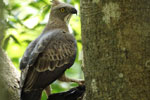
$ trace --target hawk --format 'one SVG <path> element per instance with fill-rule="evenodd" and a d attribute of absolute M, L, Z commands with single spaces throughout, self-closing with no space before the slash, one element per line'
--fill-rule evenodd
<path fill-rule="evenodd" d="M 20 63 L 21 75 L 21 100 L 39 100 L 41 99 L 41 95 L 43 90 L 46 90 L 47 95 L 51 94 L 50 93 L 50 89 L 49 85 L 58 79 L 62 81 L 69 82 L 75 82 L 82 85 L 83 81 L 82 80 L 78 80 L 67 78 L 64 73 L 66 69 L 70 68 L 73 64 L 76 56 L 77 48 L 76 41 L 74 37 L 69 31 L 68 27 L 68 23 L 70 19 L 72 14 L 77 14 L 77 11 L 72 5 L 55 0 L 53 0 L 52 3 L 51 10 L 49 18 L 48 23 L 39 37 L 37 38 L 29 44 L 22 58 Z"/>

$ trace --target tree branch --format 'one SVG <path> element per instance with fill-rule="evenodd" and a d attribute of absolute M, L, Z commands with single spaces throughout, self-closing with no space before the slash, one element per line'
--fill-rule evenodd
<path fill-rule="evenodd" d="M 13 65 L 9 58 L 8 58 L 6 54 L 2 49 L 0 46 L 0 80 L 1 78 L 0 83 L 0 100 L 19 100 L 19 75 L 20 77 L 19 73 Z"/>

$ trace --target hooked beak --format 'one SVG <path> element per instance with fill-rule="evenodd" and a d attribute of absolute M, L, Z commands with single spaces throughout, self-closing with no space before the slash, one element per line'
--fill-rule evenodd
<path fill-rule="evenodd" d="M 71 14 L 76 14 L 77 16 L 77 10 L 74 8 L 71 9 Z"/>

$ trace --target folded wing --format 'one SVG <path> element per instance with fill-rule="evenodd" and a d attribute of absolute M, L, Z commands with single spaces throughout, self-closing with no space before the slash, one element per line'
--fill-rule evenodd
<path fill-rule="evenodd" d="M 41 35 L 42 36 L 38 39 L 37 43 L 33 43 L 31 47 L 35 47 L 27 54 L 26 55 L 26 56 L 22 58 L 21 64 L 24 66 L 22 67 L 21 65 L 22 70 L 22 75 L 21 79 L 22 83 L 22 87 L 24 91 L 27 91 L 39 89 L 43 89 L 58 78 L 62 75 L 67 68 L 71 67 L 75 59 L 76 53 L 76 42 L 74 38 L 71 34 L 64 32 L 60 30 L 54 30 Z M 22 63 L 26 61 L 26 65 L 23 64 Z M 27 52 L 28 50 L 28 49 L 26 50 Z M 30 49 L 32 48 L 28 48 Z M 28 57 L 28 61 L 27 59 Z"/>

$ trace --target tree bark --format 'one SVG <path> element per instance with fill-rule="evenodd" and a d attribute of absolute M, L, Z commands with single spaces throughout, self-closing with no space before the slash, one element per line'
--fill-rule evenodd
<path fill-rule="evenodd" d="M 5 53 L 2 49 L 1 46 L 3 38 L 5 33 L 6 25 L 4 18 L 4 6 L 5 8 L 3 1 L 4 0 L 0 0 L 0 100 L 19 100 L 19 73 L 13 65 L 12 63 Z"/>
<path fill-rule="evenodd" d="M 83 51 L 83 59 L 86 89 L 86 100 L 150 100 L 150 0 L 81 0 L 81 16 Z"/>
<path fill-rule="evenodd" d="M 12 63 L 5 53 L 2 49 L 1 47 L 0 49 L 0 90 L 1 88 L 0 93 L 0 100 L 19 100 L 19 75 L 20 77 L 19 73 L 13 65 Z"/>

